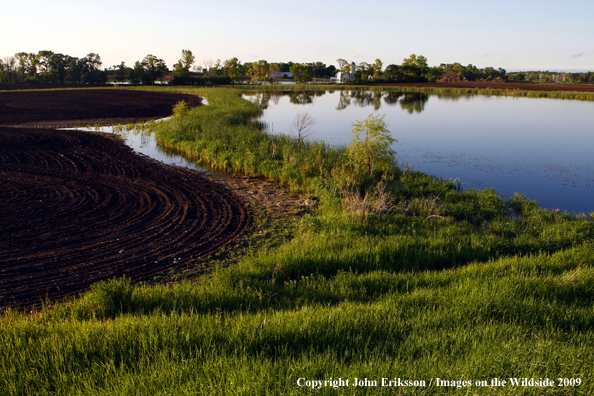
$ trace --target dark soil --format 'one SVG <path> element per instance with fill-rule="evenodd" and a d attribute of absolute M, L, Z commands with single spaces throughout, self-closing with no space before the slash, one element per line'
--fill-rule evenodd
<path fill-rule="evenodd" d="M 251 216 L 243 201 L 221 184 L 208 180 L 196 172 L 170 167 L 136 154 L 121 142 L 100 134 L 86 132 L 43 129 L 0 127 L 0 306 L 24 307 L 37 304 L 47 296 L 53 301 L 85 290 L 94 282 L 124 275 L 134 280 L 148 280 L 173 268 L 184 266 L 217 251 L 240 235 L 250 226 Z M 156 116 L 167 116 L 181 96 L 130 91 L 89 91 L 39 91 L 40 98 L 28 93 L 17 100 L 2 99 L 0 120 L 4 123 L 10 120 L 26 123 L 30 121 L 22 110 L 28 103 L 33 119 L 42 120 L 43 116 L 59 122 L 55 113 L 78 120 L 99 117 L 111 118 L 114 114 L 123 118 L 154 114 L 151 109 L 157 109 L 169 102 L 167 111 Z M 97 100 L 89 107 L 80 105 L 90 101 L 89 97 Z M 16 109 L 11 113 L 5 113 L 8 108 Z"/>
<path fill-rule="evenodd" d="M 182 100 L 186 101 L 191 108 L 200 105 L 200 97 L 193 95 L 175 94 L 125 90 L 111 88 L 109 89 L 80 89 L 36 91 L 20 91 L 0 92 L 0 125 L 16 125 L 58 127 L 96 125 L 108 125 L 123 124 L 170 116 L 174 105 Z"/>

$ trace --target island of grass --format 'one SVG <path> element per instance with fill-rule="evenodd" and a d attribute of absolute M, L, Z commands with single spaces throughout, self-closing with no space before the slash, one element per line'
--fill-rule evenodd
<path fill-rule="evenodd" d="M 241 394 L 376 394 L 495 394 L 500 395 L 593 394 L 594 336 L 594 222 L 577 216 L 548 211 L 518 195 L 506 203 L 492 190 L 460 192 L 454 183 L 409 170 L 380 168 L 377 172 L 359 174 L 346 148 L 335 148 L 319 142 L 299 142 L 288 137 L 267 135 L 252 118 L 260 112 L 257 106 L 241 98 L 237 89 L 176 89 L 205 96 L 211 105 L 188 110 L 180 105 L 170 121 L 153 125 L 159 140 L 213 166 L 278 181 L 312 196 L 318 203 L 307 215 L 286 224 L 293 236 L 272 250 L 254 235 L 233 265 L 219 268 L 208 276 L 162 285 L 133 284 L 124 278 L 98 284 L 79 298 L 31 312 L 5 311 L 0 322 L 1 389 L 7 394 L 193 394 L 216 395 Z"/>

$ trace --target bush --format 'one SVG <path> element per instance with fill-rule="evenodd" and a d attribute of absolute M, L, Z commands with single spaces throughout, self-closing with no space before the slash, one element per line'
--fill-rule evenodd
<path fill-rule="evenodd" d="M 365 173 L 372 177 L 376 172 L 387 173 L 392 171 L 395 166 L 395 161 L 394 157 L 396 153 L 392 150 L 391 146 L 396 140 L 392 138 L 384 120 L 385 115 L 374 117 L 372 113 L 364 122 L 358 121 L 354 122 L 352 131 L 353 139 L 348 147 L 349 153 L 349 158 L 357 173 Z"/>

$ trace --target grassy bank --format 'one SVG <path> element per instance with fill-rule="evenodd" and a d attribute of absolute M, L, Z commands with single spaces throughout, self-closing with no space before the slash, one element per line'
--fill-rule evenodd
<path fill-rule="evenodd" d="M 403 169 L 365 177 L 353 173 L 347 148 L 266 135 L 250 117 L 259 113 L 258 107 L 241 99 L 236 89 L 182 89 L 207 96 L 210 105 L 188 110 L 181 107 L 170 121 L 152 125 L 161 141 L 217 166 L 275 179 L 315 196 L 320 203 L 312 214 L 299 219 L 293 239 L 275 250 L 259 249 L 243 256 L 235 266 L 217 269 L 211 276 L 167 286 L 134 285 L 123 279 L 98 284 L 81 298 L 31 313 L 7 311 L 0 322 L 0 394 L 160 395 L 299 394 L 346 395 L 375 394 L 473 394 L 498 395 L 593 394 L 594 330 L 594 222 L 572 215 L 541 210 L 536 203 L 517 196 L 505 203 L 492 190 L 459 192 L 455 184 Z M 573 379 L 574 386 L 490 386 L 492 378 Z M 307 386 L 308 381 L 340 379 L 351 385 L 335 389 L 328 383 L 317 390 Z M 382 378 L 416 381 L 418 386 L 382 386 Z M 351 386 L 355 378 L 377 381 L 377 386 Z M 439 387 L 436 378 L 453 382 Z"/>

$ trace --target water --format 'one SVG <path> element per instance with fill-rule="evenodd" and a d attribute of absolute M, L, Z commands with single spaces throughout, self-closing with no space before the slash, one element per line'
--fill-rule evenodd
<path fill-rule="evenodd" d="M 123 138 L 125 144 L 131 148 L 137 153 L 142 154 L 168 165 L 187 168 L 200 171 L 205 171 L 205 169 L 197 165 L 194 161 L 186 159 L 181 153 L 174 149 L 167 148 L 162 146 L 157 143 L 154 133 L 149 131 L 143 130 L 139 128 L 133 129 L 127 129 L 124 127 L 102 126 L 104 127 L 78 128 L 63 128 L 74 130 L 109 133 L 117 134 Z M 169 118 L 164 118 L 156 121 L 158 122 Z"/>
<path fill-rule="evenodd" d="M 323 140 L 335 145 L 347 145 L 351 139 L 352 122 L 365 119 L 371 114 L 384 114 L 392 135 L 397 141 L 394 146 L 400 166 L 422 171 L 438 177 L 461 180 L 465 188 L 493 188 L 505 199 L 518 192 L 538 201 L 542 207 L 580 213 L 594 212 L 594 102 L 527 98 L 472 96 L 416 93 L 378 92 L 321 91 L 317 92 L 287 92 L 248 94 L 243 97 L 257 102 L 265 109 L 261 119 L 272 133 L 294 134 L 291 124 L 297 114 L 307 112 L 317 121 L 310 139 Z"/>

